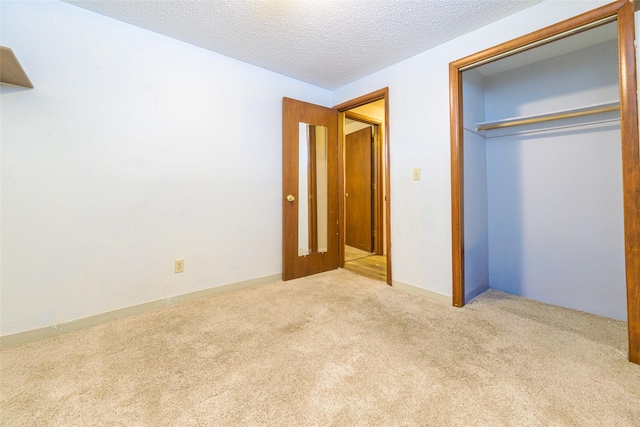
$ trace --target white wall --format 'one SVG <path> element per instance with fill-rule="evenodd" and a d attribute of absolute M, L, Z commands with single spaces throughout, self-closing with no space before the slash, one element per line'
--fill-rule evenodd
<path fill-rule="evenodd" d="M 449 62 L 558 22 L 607 3 L 607 1 L 559 1 L 549 0 L 430 50 L 350 84 L 334 92 L 333 105 L 338 104 L 384 87 L 389 87 L 389 107 L 391 194 L 391 220 L 393 280 L 450 296 L 452 292 L 451 243 L 450 135 L 449 130 Z M 411 181 L 413 167 L 421 167 L 421 181 Z"/>
<path fill-rule="evenodd" d="M 622 212 L 620 134 L 618 125 L 592 127 L 582 127 L 572 131 L 529 134 L 515 138 L 504 138 L 486 143 L 488 148 L 490 241 L 490 273 L 491 287 L 542 301 L 623 320 L 626 319 L 626 298 Z"/>
<path fill-rule="evenodd" d="M 538 300 L 626 321 L 626 297 L 620 129 L 619 120 L 611 122 L 534 132 L 525 126 L 513 131 L 532 132 L 487 139 L 490 278 L 491 287 Z M 485 81 L 485 100 L 487 120 L 554 111 L 619 99 L 616 40 L 489 77 Z M 591 116 L 590 120 L 601 120 L 602 116 Z"/>
<path fill-rule="evenodd" d="M 492 75 L 485 80 L 485 91 L 487 95 L 485 99 L 486 120 L 489 121 L 525 115 L 547 113 L 559 110 L 585 106 L 600 102 L 619 101 L 617 40 L 611 40 L 600 44 L 559 56 L 524 67 Z"/>
<path fill-rule="evenodd" d="M 54 2 L 0 2 L 1 16 L 0 44 L 13 48 L 37 88 L 29 91 L 1 86 L 2 197 L 1 334 L 6 335 L 196 290 L 281 273 L 281 97 L 286 96 L 322 105 L 335 105 L 384 87 L 390 87 L 390 130 L 393 280 L 451 296 L 451 241 L 448 64 L 452 61 L 607 3 L 603 1 L 548 1 L 390 67 L 331 93 L 62 3 Z M 173 275 L 172 259 L 185 257 L 186 273 Z M 422 181 L 412 181 L 412 168 L 422 168 Z"/>
<path fill-rule="evenodd" d="M 487 175 L 486 152 L 486 137 L 477 132 L 476 124 L 485 121 L 485 100 L 484 77 L 474 68 L 463 73 L 463 112 L 464 134 L 464 211 L 465 215 L 464 226 L 465 300 L 469 301 L 489 288 L 489 246 Z"/>
<path fill-rule="evenodd" d="M 1 7 L 1 44 L 13 48 L 36 88 L 31 90 L 1 86 L 2 206 L 1 335 L 11 334 L 207 288 L 281 273 L 282 216 L 282 96 L 290 97 L 329 106 L 332 93 L 60 2 L 2 2 Z M 185 258 L 185 273 L 173 274 L 173 259 Z"/>

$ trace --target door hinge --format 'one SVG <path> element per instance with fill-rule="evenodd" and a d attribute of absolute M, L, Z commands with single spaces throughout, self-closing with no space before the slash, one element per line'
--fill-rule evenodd
<path fill-rule="evenodd" d="M 372 236 L 375 237 L 376 235 L 376 230 L 374 230 L 376 229 L 372 230 Z"/>

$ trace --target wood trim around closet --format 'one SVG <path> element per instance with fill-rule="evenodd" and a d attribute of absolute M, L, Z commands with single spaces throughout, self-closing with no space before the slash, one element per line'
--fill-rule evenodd
<path fill-rule="evenodd" d="M 461 72 L 454 64 L 450 64 L 449 70 L 450 78 L 450 123 L 451 145 L 451 176 L 452 198 L 452 279 L 453 282 L 452 299 L 453 306 L 462 307 L 465 303 L 464 264 L 464 206 L 463 201 L 464 193 L 463 144 L 463 118 L 462 85 Z"/>
<path fill-rule="evenodd" d="M 618 13 L 618 33 L 619 75 L 621 102 L 620 108 L 622 149 L 624 217 L 627 291 L 628 325 L 629 343 L 629 360 L 640 365 L 640 153 L 638 121 L 637 78 L 637 66 L 635 40 L 634 8 L 631 3 L 626 2 Z"/>
<path fill-rule="evenodd" d="M 490 61 L 492 57 L 509 55 L 510 51 L 523 48 L 533 43 L 539 43 L 550 37 L 559 36 L 568 31 L 610 17 L 616 17 L 618 25 L 618 37 L 622 151 L 623 173 L 624 222 L 627 299 L 629 346 L 629 361 L 640 364 L 640 156 L 638 128 L 638 117 L 634 15 L 634 3 L 627 0 L 619 0 L 609 4 L 526 35 L 468 56 L 450 63 L 450 109 L 452 220 L 452 252 L 453 304 L 461 308 L 465 303 L 464 264 L 464 176 L 463 154 L 464 150 L 462 108 L 462 88 L 461 69 L 469 69 L 481 61 Z"/>
<path fill-rule="evenodd" d="M 389 131 L 390 127 L 389 118 L 389 88 L 384 88 L 332 107 L 340 112 L 339 121 L 339 126 L 340 136 L 344 133 L 342 128 L 344 121 L 344 114 L 347 110 L 382 99 L 385 101 L 384 144 L 384 151 L 383 156 L 386 200 L 384 204 L 386 213 L 385 226 L 386 224 L 386 252 L 387 260 L 386 264 L 387 276 L 387 284 L 392 286 L 392 274 L 391 221 L 390 166 Z M 345 216 L 344 203 L 344 160 L 342 154 L 339 157 L 339 182 L 340 192 L 339 201 L 340 235 L 339 246 L 342 251 L 345 243 L 344 236 L 344 220 Z M 344 147 L 344 143 L 343 138 L 339 138 L 339 152 L 343 153 Z M 344 260 L 343 252 L 340 259 Z"/>

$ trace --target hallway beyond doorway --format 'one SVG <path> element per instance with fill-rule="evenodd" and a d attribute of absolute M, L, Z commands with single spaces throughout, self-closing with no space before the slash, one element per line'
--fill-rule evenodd
<path fill-rule="evenodd" d="M 345 246 L 345 269 L 366 277 L 377 280 L 386 281 L 387 280 L 386 269 L 386 255 L 377 255 L 346 245 Z"/>

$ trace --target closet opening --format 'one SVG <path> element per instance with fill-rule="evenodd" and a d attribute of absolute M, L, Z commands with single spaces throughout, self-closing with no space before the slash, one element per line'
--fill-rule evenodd
<path fill-rule="evenodd" d="M 453 305 L 461 306 L 490 287 L 553 304 L 627 321 L 629 333 L 629 360 L 640 363 L 640 244 L 640 162 L 638 132 L 633 4 L 623 1 L 618 1 L 566 21 L 456 61 L 450 64 L 452 179 Z"/>

